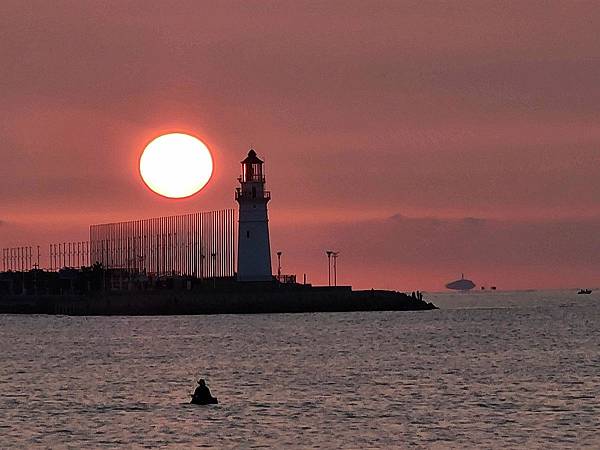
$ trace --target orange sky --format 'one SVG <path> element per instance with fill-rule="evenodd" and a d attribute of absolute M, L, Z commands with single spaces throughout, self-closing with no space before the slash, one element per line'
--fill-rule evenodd
<path fill-rule="evenodd" d="M 307 273 L 309 281 L 322 284 L 327 278 L 326 248 L 339 249 L 339 280 L 362 288 L 437 289 L 464 272 L 479 284 L 496 284 L 502 288 L 600 286 L 600 57 L 600 6 L 594 2 L 429 2 L 375 1 L 313 2 L 11 1 L 0 1 L 0 157 L 0 246 L 32 245 L 86 238 L 88 224 L 234 207 L 233 195 L 240 162 L 251 143 L 266 162 L 273 250 L 283 250 L 284 272 Z M 149 192 L 139 178 L 136 163 L 146 142 L 165 131 L 187 131 L 203 139 L 213 153 L 216 174 L 199 195 L 183 200 L 167 200 Z"/>

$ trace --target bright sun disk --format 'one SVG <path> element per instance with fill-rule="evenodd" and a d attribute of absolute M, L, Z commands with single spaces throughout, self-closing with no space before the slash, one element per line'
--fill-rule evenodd
<path fill-rule="evenodd" d="M 141 175 L 144 182 L 152 191 L 169 198 L 181 198 L 190 196 L 196 193 L 204 187 L 210 179 L 213 171 L 213 163 L 211 155 L 206 145 L 201 141 L 193 136 L 181 133 L 171 133 L 157 137 L 148 144 L 141 155 L 139 165 Z"/>

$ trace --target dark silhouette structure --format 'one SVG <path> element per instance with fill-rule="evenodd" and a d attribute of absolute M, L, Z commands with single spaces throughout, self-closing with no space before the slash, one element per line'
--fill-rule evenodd
<path fill-rule="evenodd" d="M 22 272 L 0 272 L 0 313 L 88 315 L 168 315 L 191 314 L 239 314 L 374 311 L 396 311 L 437 309 L 434 305 L 423 300 L 421 294 L 409 295 L 395 291 L 379 290 L 354 290 L 349 286 L 317 286 L 277 280 L 275 276 L 268 282 L 240 283 L 233 277 L 200 278 L 191 276 L 175 275 L 160 277 L 148 277 L 142 274 L 134 274 L 122 269 L 104 269 L 100 263 L 78 269 L 67 268 L 54 272 L 38 269 Z"/>
<path fill-rule="evenodd" d="M 204 379 L 200 379 L 190 402 L 190 403 L 195 404 L 201 405 L 214 404 L 218 404 L 218 399 L 215 397 L 213 397 L 208 387 L 207 387 Z"/>
<path fill-rule="evenodd" d="M 446 284 L 446 288 L 451 290 L 466 291 L 473 289 L 475 287 L 475 283 L 473 283 L 473 281 L 464 278 L 464 274 L 461 274 L 461 279 Z"/>

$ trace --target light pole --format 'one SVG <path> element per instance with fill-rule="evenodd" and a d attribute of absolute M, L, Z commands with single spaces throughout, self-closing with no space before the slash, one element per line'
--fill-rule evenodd
<path fill-rule="evenodd" d="M 278 262 L 278 272 L 277 278 L 280 283 L 281 281 L 281 258 L 282 252 L 280 251 L 277 252 Z"/>
<path fill-rule="evenodd" d="M 337 286 L 337 258 L 339 254 L 339 252 L 333 252 L 332 254 L 333 260 L 334 278 L 334 286 Z"/>
<path fill-rule="evenodd" d="M 331 286 L 331 257 L 334 252 L 329 250 L 326 252 L 328 259 L 328 285 Z"/>

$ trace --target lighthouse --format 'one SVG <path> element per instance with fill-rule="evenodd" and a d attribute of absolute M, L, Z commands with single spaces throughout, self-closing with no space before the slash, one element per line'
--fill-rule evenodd
<path fill-rule="evenodd" d="M 241 187 L 236 188 L 235 199 L 239 205 L 238 249 L 237 276 L 237 281 L 273 281 L 271 262 L 270 243 L 269 237 L 267 204 L 270 199 L 270 192 L 265 190 L 265 178 L 263 170 L 263 161 L 258 158 L 254 150 L 250 149 L 247 156 L 241 163 L 241 175 L 238 179 Z"/>

